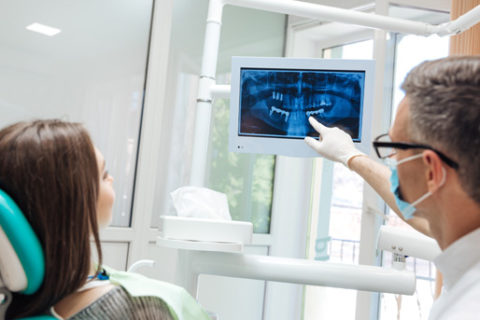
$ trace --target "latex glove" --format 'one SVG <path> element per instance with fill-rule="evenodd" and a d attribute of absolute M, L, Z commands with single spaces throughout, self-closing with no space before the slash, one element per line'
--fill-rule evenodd
<path fill-rule="evenodd" d="M 365 155 L 356 148 L 350 135 L 336 127 L 332 128 L 327 127 L 318 122 L 314 117 L 309 117 L 309 121 L 312 126 L 320 135 L 319 141 L 311 137 L 305 137 L 305 142 L 318 153 L 322 156 L 330 160 L 340 162 L 348 167 L 348 163 L 354 156 Z"/>

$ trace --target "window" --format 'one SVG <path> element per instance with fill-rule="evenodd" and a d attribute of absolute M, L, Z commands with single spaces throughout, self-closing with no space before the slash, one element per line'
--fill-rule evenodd
<path fill-rule="evenodd" d="M 213 105 L 213 119 L 209 157 L 210 167 L 207 186 L 212 189 L 220 191 L 227 195 L 230 212 L 233 220 L 252 221 L 255 233 L 269 233 L 272 203 L 275 162 L 275 157 L 271 155 L 263 155 L 232 153 L 228 151 L 229 99 L 217 99 Z"/>
<path fill-rule="evenodd" d="M 159 145 L 161 149 L 160 162 L 156 177 L 154 212 L 150 223 L 152 227 L 159 226 L 159 215 L 176 214 L 171 204 L 169 193 L 182 186 L 189 185 L 192 156 L 192 146 L 196 113 L 197 88 L 201 69 L 202 53 L 208 7 L 208 0 L 174 0 L 170 46 L 168 60 L 168 80 L 162 122 L 158 124 L 161 141 Z M 207 167 L 205 186 L 227 194 L 231 213 L 233 219 L 250 220 L 255 224 L 255 233 L 269 233 L 270 224 L 273 176 L 275 161 L 273 156 L 238 155 L 227 151 L 228 134 L 229 100 L 216 98 L 212 106 L 210 136 Z M 226 84 L 230 83 L 231 56 L 253 55 L 258 56 L 282 56 L 283 52 L 285 29 L 285 16 L 278 14 L 226 5 L 223 10 L 223 17 L 216 74 L 216 84 Z M 266 286 L 264 281 L 201 275 L 198 298 L 204 307 L 216 313 L 220 319 L 262 319 Z M 264 243 L 246 247 L 244 252 L 264 255 L 268 254 L 268 246 Z M 162 251 L 160 259 L 177 258 L 167 249 Z M 171 269 L 174 274 L 176 264 L 166 264 L 172 265 Z M 270 234 L 258 238 L 272 237 Z"/>
<path fill-rule="evenodd" d="M 448 55 L 449 45 L 448 37 L 439 37 L 435 35 L 426 38 L 421 36 L 409 35 L 397 35 L 396 44 L 396 56 L 394 70 L 395 70 L 394 81 L 392 123 L 395 115 L 397 106 L 403 98 L 404 94 L 400 87 L 408 72 L 414 67 L 424 61 L 428 60 L 432 60 L 444 57 Z"/>
<path fill-rule="evenodd" d="M 175 213 L 168 194 L 178 188 L 189 184 L 191 161 L 191 153 L 195 121 L 196 97 L 207 14 L 208 1 L 175 0 L 174 5 L 174 12 L 171 36 L 171 51 L 169 57 L 169 86 L 165 104 L 173 107 L 165 109 L 164 122 L 160 126 L 163 153 L 162 163 L 166 164 L 159 169 L 156 189 L 159 196 L 156 200 L 155 208 L 158 214 L 152 217 L 151 227 L 159 226 L 159 215 Z M 209 166 L 206 173 L 206 187 L 227 194 L 230 211 L 233 219 L 254 222 L 254 233 L 269 233 L 275 163 L 275 156 L 261 155 L 242 155 L 228 152 L 228 143 L 229 100 L 217 98 L 212 105 L 212 115 L 210 137 L 210 144 L 208 152 Z M 228 84 L 230 80 L 231 56 L 283 56 L 285 16 L 277 14 L 231 6 L 226 6 L 224 10 L 217 69 L 216 84 Z M 246 17 L 256 22 L 248 25 L 242 24 Z"/>

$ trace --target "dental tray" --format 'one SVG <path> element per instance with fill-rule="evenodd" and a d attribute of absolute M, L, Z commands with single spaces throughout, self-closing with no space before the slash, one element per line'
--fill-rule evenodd
<path fill-rule="evenodd" d="M 163 233 L 163 239 L 169 239 L 195 241 L 197 241 L 231 243 L 250 244 L 252 240 L 253 228 L 252 222 L 217 220 L 193 218 L 189 218 L 174 216 L 160 216 Z"/>

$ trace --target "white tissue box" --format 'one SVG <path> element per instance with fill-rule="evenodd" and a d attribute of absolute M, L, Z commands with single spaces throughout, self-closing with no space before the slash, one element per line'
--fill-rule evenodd
<path fill-rule="evenodd" d="M 163 238 L 167 239 L 184 240 L 214 242 L 220 242 L 250 244 L 252 240 L 253 228 L 252 222 L 218 220 L 180 217 L 176 216 L 161 216 L 160 218 L 163 225 Z"/>

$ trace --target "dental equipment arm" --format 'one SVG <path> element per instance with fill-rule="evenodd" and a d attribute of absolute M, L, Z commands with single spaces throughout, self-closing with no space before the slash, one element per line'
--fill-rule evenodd
<path fill-rule="evenodd" d="M 431 29 L 432 33 L 437 34 L 440 36 L 450 35 L 454 35 L 459 34 L 467 30 L 475 25 L 479 22 L 480 18 L 480 7 L 478 4 L 477 6 L 459 17 L 455 20 L 444 23 L 434 27 Z"/>
<path fill-rule="evenodd" d="M 313 118 L 308 118 L 311 124 L 320 135 L 320 140 L 316 140 L 310 137 L 305 138 L 305 142 L 322 156 L 330 160 L 340 162 L 361 176 L 380 196 L 395 213 L 402 219 L 418 231 L 430 237 L 430 230 L 428 222 L 422 218 L 414 217 L 408 220 L 405 220 L 397 207 L 394 196 L 390 190 L 390 170 L 385 166 L 371 159 L 366 155 L 356 149 L 351 138 L 348 134 L 337 128 L 328 128 L 319 123 Z"/>
<path fill-rule="evenodd" d="M 310 260 L 223 252 L 214 252 L 191 250 L 179 250 L 179 259 L 176 280 L 176 284 L 186 288 L 193 296 L 197 296 L 198 277 L 203 274 L 289 283 L 324 286 L 361 290 L 365 291 L 382 292 L 412 295 L 415 290 L 415 274 L 409 271 L 363 265 L 352 265 Z"/>
<path fill-rule="evenodd" d="M 442 252 L 437 242 L 433 239 L 413 230 L 407 230 L 396 227 L 386 226 L 385 225 L 380 228 L 377 241 L 377 249 L 392 252 L 392 253 L 406 256 L 410 256 L 428 261 L 432 261 Z"/>
<path fill-rule="evenodd" d="M 244 245 L 252 244 L 253 226 L 251 222 L 229 221 L 217 221 L 210 219 L 202 219 L 165 216 L 161 217 L 163 228 L 161 236 L 157 237 L 157 246 L 179 250 L 176 270 L 175 283 L 187 289 L 193 296 L 197 296 L 199 275 L 211 275 L 311 285 L 325 286 L 370 291 L 412 295 L 415 290 L 415 276 L 413 272 L 400 268 L 385 268 L 376 266 L 344 264 L 295 258 L 256 255 L 243 253 Z"/>
<path fill-rule="evenodd" d="M 299 16 L 308 18 L 352 24 L 389 31 L 428 36 L 434 34 L 442 36 L 460 33 L 467 30 L 479 22 L 480 18 L 480 6 L 478 6 L 453 21 L 437 25 L 385 16 L 350 10 L 300 1 L 290 0 L 216 0 L 222 1 L 226 4 L 268 11 Z"/>

